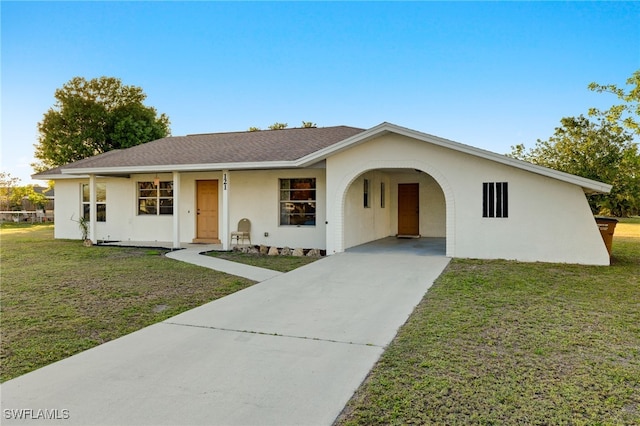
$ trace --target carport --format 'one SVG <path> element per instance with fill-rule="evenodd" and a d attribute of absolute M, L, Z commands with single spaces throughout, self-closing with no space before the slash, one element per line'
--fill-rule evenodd
<path fill-rule="evenodd" d="M 353 179 L 345 191 L 343 215 L 344 219 L 344 248 L 349 249 L 373 241 L 386 241 L 385 247 L 392 247 L 387 237 L 398 237 L 402 239 L 422 239 L 421 244 L 397 242 L 396 248 L 403 248 L 423 246 L 427 243 L 427 239 L 437 239 L 437 246 L 443 245 L 440 255 L 446 253 L 447 221 L 447 205 L 442 187 L 432 176 L 418 169 L 410 168 L 382 168 L 364 171 Z M 429 247 L 434 247 L 434 241 L 430 241 Z"/>

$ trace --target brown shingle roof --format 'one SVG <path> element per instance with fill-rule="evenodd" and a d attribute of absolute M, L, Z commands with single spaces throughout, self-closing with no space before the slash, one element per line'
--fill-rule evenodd
<path fill-rule="evenodd" d="M 276 161 L 290 161 L 298 159 L 339 142 L 364 131 L 364 129 L 344 126 L 318 128 L 299 128 L 250 132 L 238 132 L 203 134 L 164 138 L 123 150 L 112 151 L 82 160 L 56 169 L 91 168 L 167 166 L 174 165 L 202 164 L 252 163 Z M 41 173 L 48 175 L 55 170 Z"/>
<path fill-rule="evenodd" d="M 343 126 L 320 128 L 273 130 L 268 131 L 207 134 L 165 138 L 121 151 L 112 151 L 65 166 L 59 167 L 34 175 L 35 179 L 56 179 L 73 177 L 73 168 L 77 174 L 101 173 L 120 174 L 135 173 L 137 168 L 149 172 L 157 168 L 163 171 L 198 170 L 215 170 L 217 166 L 233 168 L 233 162 L 240 168 L 293 167 L 314 162 L 347 148 L 390 132 L 442 147 L 580 186 L 586 193 L 610 193 L 611 185 L 557 171 L 414 130 L 384 122 L 367 130 Z M 62 174 L 62 170 L 70 170 L 66 176 Z"/>

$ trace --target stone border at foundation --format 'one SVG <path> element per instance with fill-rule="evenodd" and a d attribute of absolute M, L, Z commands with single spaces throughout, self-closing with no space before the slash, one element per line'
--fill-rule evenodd
<path fill-rule="evenodd" d="M 254 255 L 283 256 L 295 256 L 302 257 L 300 256 L 315 257 L 322 257 L 326 255 L 326 250 L 316 249 L 293 248 L 286 247 L 280 248 L 275 246 L 255 245 L 253 246 L 234 246 L 231 251 Z"/>

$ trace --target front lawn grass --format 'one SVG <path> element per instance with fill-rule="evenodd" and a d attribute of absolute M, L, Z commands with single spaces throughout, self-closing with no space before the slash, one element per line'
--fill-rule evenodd
<path fill-rule="evenodd" d="M 621 218 L 616 226 L 614 232 L 614 236 L 619 237 L 633 237 L 640 238 L 640 217 L 633 217 L 631 218 Z"/>
<path fill-rule="evenodd" d="M 426 295 L 337 420 L 338 425 L 444 424 L 448 425 L 489 424 L 520 424 L 623 425 L 640 424 L 640 246 L 639 223 L 628 221 L 619 224 L 620 236 L 614 236 L 612 266 L 601 267 L 504 261 L 453 260 Z"/>
<path fill-rule="evenodd" d="M 166 258 L 163 250 L 113 247 L 84 247 L 81 241 L 53 240 L 53 225 L 25 225 L 3 224 L 0 232 L 2 263 L 0 296 L 2 317 L 1 365 L 0 380 L 5 381 L 177 314 L 252 285 L 253 281 Z"/>

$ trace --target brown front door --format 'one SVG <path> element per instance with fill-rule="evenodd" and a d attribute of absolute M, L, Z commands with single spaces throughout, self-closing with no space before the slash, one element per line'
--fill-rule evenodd
<path fill-rule="evenodd" d="M 406 235 L 415 236 L 419 235 L 419 183 L 412 183 L 410 184 L 398 184 L 398 235 Z"/>
<path fill-rule="evenodd" d="M 197 228 L 196 233 L 197 237 L 194 241 L 198 242 L 219 243 L 218 226 L 218 180 L 196 180 L 197 188 Z"/>

